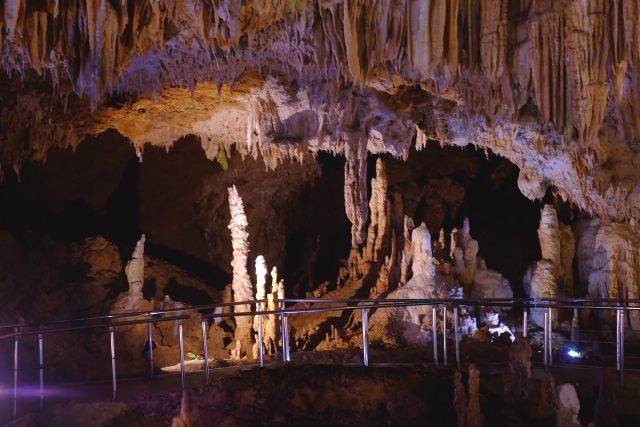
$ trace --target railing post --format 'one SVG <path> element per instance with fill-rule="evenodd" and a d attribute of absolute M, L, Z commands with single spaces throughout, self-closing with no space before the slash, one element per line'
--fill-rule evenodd
<path fill-rule="evenodd" d="M 116 397 L 117 386 L 116 379 L 116 363 L 115 346 L 114 327 L 110 325 L 109 330 L 110 344 L 111 356 L 112 378 L 112 384 L 113 398 L 115 401 Z"/>
<path fill-rule="evenodd" d="M 448 355 L 447 348 L 448 350 L 447 337 L 447 308 L 446 304 L 443 304 L 443 323 L 442 321 L 443 327 L 443 362 L 444 366 L 448 366 Z"/>
<path fill-rule="evenodd" d="M 620 338 L 621 353 L 620 362 L 621 367 L 620 372 L 620 385 L 623 386 L 624 384 L 624 346 L 625 324 L 625 313 L 623 308 L 620 311 L 621 322 L 620 320 L 621 325 Z"/>
<path fill-rule="evenodd" d="M 290 344 L 289 335 L 288 320 L 288 316 L 285 314 L 283 318 L 284 321 L 283 324 L 285 340 L 283 347 L 283 349 L 285 356 L 285 360 L 286 362 L 290 362 Z"/>
<path fill-rule="evenodd" d="M 185 388 L 185 372 L 184 353 L 184 349 L 183 326 L 183 320 L 178 320 L 179 345 L 180 355 L 180 359 L 181 381 L 181 386 L 184 391 Z"/>
<path fill-rule="evenodd" d="M 526 338 L 527 338 L 528 334 L 528 308 L 525 306 L 523 309 L 523 337 Z"/>
<path fill-rule="evenodd" d="M 43 334 L 39 332 L 38 337 L 38 345 L 39 367 L 39 384 L 40 404 L 40 408 L 43 409 L 44 393 L 44 370 L 43 347 Z"/>
<path fill-rule="evenodd" d="M 547 313 L 548 313 L 547 317 L 548 325 L 547 342 L 547 346 L 546 346 L 548 353 L 548 364 L 550 367 L 553 363 L 553 359 L 552 336 L 552 311 L 551 307 L 547 307 Z"/>
<path fill-rule="evenodd" d="M 258 341 L 259 357 L 260 367 L 264 367 L 264 357 L 263 334 L 263 314 L 258 314 Z M 262 303 L 257 303 L 258 311 L 263 311 Z"/>
<path fill-rule="evenodd" d="M 624 358 L 624 309 L 617 309 L 616 312 L 616 366 L 620 376 L 620 384 L 623 385 Z"/>
<path fill-rule="evenodd" d="M 154 368 L 153 345 L 153 326 L 151 321 L 147 322 L 148 329 L 147 333 L 148 343 L 148 350 L 149 374 L 149 378 L 153 378 L 154 372 Z"/>
<path fill-rule="evenodd" d="M 433 348 L 434 362 L 437 368 L 439 366 L 438 353 L 438 347 L 437 324 L 437 307 L 431 305 L 432 309 L 432 338 Z"/>
<path fill-rule="evenodd" d="M 205 384 L 209 384 L 209 367 L 208 348 L 207 325 L 207 320 L 203 319 L 201 322 L 202 336 L 204 360 Z"/>
<path fill-rule="evenodd" d="M 13 380 L 13 418 L 17 417 L 17 411 L 18 389 L 18 383 L 19 361 L 19 335 L 14 336 L 14 357 L 13 372 L 14 376 Z M 19 334 L 21 332 L 21 328 L 14 328 L 14 333 Z"/>
<path fill-rule="evenodd" d="M 363 351 L 363 362 L 364 366 L 368 366 L 369 364 L 368 337 L 368 313 L 370 309 L 366 308 L 361 309 L 362 327 Z"/>
<path fill-rule="evenodd" d="M 456 362 L 458 366 L 458 370 L 460 367 L 460 363 L 459 340 L 459 324 L 458 311 L 458 307 L 454 307 L 453 310 L 454 333 L 455 347 L 455 352 Z"/>
<path fill-rule="evenodd" d="M 545 368 L 549 366 L 548 355 L 548 340 L 547 336 L 548 332 L 548 312 L 546 309 L 544 312 L 544 317 L 543 321 L 544 325 L 543 344 L 544 364 Z"/>

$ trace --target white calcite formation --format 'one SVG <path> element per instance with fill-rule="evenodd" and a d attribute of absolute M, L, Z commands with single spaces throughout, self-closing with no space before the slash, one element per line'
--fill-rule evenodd
<path fill-rule="evenodd" d="M 455 229 L 451 232 L 450 250 L 453 260 L 453 268 L 456 278 L 464 287 L 472 298 L 513 298 L 513 293 L 509 281 L 498 272 L 488 269 L 484 260 L 480 257 L 478 257 L 479 247 L 477 240 L 473 239 L 471 235 L 470 224 L 468 218 L 465 218 L 461 230 Z M 440 251 L 445 252 L 443 247 Z M 443 235 L 440 239 L 444 240 Z"/>
<path fill-rule="evenodd" d="M 558 296 L 558 290 L 555 264 L 550 260 L 544 259 L 537 262 L 531 274 L 529 296 L 531 298 L 554 298 Z M 547 309 L 541 308 L 531 308 L 530 321 L 539 326 L 544 328 L 544 314 Z M 557 316 L 558 314 L 556 310 L 552 310 L 552 321 L 553 327 L 557 327 Z"/>
<path fill-rule="evenodd" d="M 477 256 L 479 249 L 478 242 L 471 237 L 469 220 L 465 217 L 462 229 L 452 233 L 452 238 L 451 247 L 453 248 L 454 270 L 461 283 L 466 287 L 470 287 L 473 282 L 478 263 Z M 454 236 L 458 237 L 454 242 Z"/>
<path fill-rule="evenodd" d="M 231 219 L 228 227 L 231 233 L 231 239 L 233 259 L 231 263 L 233 270 L 233 275 L 232 284 L 234 301 L 239 302 L 252 300 L 253 296 L 253 288 L 247 268 L 247 262 L 249 251 L 249 235 L 247 231 L 248 222 L 245 214 L 242 200 L 237 191 L 236 186 L 228 187 L 228 197 Z M 252 318 L 249 316 L 235 316 L 236 327 L 235 332 L 235 341 L 240 343 L 240 351 L 245 352 L 253 347 L 252 336 Z M 234 313 L 248 312 L 251 311 L 251 305 L 234 305 Z"/>
<path fill-rule="evenodd" d="M 370 335 L 372 340 L 378 340 L 386 343 L 395 344 L 402 342 L 412 344 L 424 343 L 432 338 L 430 329 L 432 317 L 432 308 L 427 306 L 412 306 L 412 307 L 377 310 L 370 318 Z M 406 285 L 390 293 L 387 298 L 392 299 L 423 299 L 443 297 L 446 292 L 443 282 L 437 283 L 436 270 L 432 254 L 431 237 L 425 223 L 412 230 L 411 246 L 412 258 L 412 276 Z"/>
<path fill-rule="evenodd" d="M 128 292 L 120 294 L 114 303 L 111 312 L 143 311 L 153 309 L 152 303 L 144 299 L 143 295 L 144 277 L 145 266 L 144 253 L 145 235 L 143 234 L 137 243 L 132 255 L 125 268 L 125 273 L 129 286 Z"/>
<path fill-rule="evenodd" d="M 142 298 L 142 290 L 144 283 L 144 266 L 145 268 L 144 254 L 145 234 L 144 233 L 138 241 L 130 259 L 125 268 L 125 273 L 129 286 L 129 295 L 132 297 Z"/>
<path fill-rule="evenodd" d="M 631 224 L 604 223 L 597 219 L 593 219 L 581 225 L 581 230 L 577 252 L 577 262 L 580 281 L 587 284 L 589 297 L 605 299 L 638 299 L 640 294 L 640 234 Z M 640 311 L 631 311 L 626 313 L 628 319 L 626 324 L 635 330 L 640 330 Z M 614 316 L 610 313 L 599 313 L 601 315 Z"/>
<path fill-rule="evenodd" d="M 580 409 L 580 402 L 574 386 L 571 384 L 566 383 L 557 386 L 557 398 L 556 427 L 579 427 L 582 425 L 578 417 Z"/>
<path fill-rule="evenodd" d="M 538 233 L 542 259 L 529 267 L 523 279 L 523 288 L 530 298 L 555 298 L 560 296 L 573 297 L 573 259 L 575 251 L 575 242 L 571 228 L 560 223 L 555 210 L 552 205 L 547 204 L 542 208 Z M 531 309 L 531 321 L 539 326 L 544 326 L 544 309 Z M 552 309 L 552 322 L 556 327 L 558 313 Z"/>

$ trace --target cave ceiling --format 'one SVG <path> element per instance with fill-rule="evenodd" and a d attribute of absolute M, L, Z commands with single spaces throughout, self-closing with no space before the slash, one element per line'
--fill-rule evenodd
<path fill-rule="evenodd" d="M 383 152 L 405 159 L 412 144 L 421 147 L 429 140 L 456 146 L 472 145 L 505 157 L 520 168 L 518 187 L 529 199 L 542 198 L 549 188 L 584 211 L 615 221 L 635 221 L 640 218 L 640 113 L 640 0 L 631 0 L 145 0 L 0 0 L 0 165 L 18 172 L 24 160 L 45 160 L 50 148 L 76 147 L 88 136 L 113 128 L 129 139 L 143 161 L 145 144 L 168 147 L 184 135 L 196 135 L 210 160 L 233 148 L 244 156 L 262 158 L 268 168 L 279 167 L 286 160 L 302 161 L 320 150 L 347 155 L 347 171 L 363 170 L 348 159 Z M 346 202 L 352 223 L 364 194 L 351 194 L 355 208 Z"/>

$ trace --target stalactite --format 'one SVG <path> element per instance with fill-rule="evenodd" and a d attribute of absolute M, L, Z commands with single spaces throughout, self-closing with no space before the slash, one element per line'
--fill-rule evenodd
<path fill-rule="evenodd" d="M 248 226 L 247 218 L 245 214 L 243 202 L 235 186 L 228 188 L 228 197 L 231 219 L 228 227 L 231 233 L 231 239 L 233 259 L 231 263 L 233 270 L 233 279 L 232 284 L 234 301 L 250 301 L 253 296 L 253 289 L 247 268 L 247 262 L 249 251 L 249 235 L 246 229 Z M 235 316 L 236 327 L 234 336 L 236 341 L 240 342 L 241 347 L 241 351 L 248 352 L 252 347 L 252 320 L 250 316 Z M 234 305 L 234 312 L 239 313 L 251 311 L 250 305 Z"/>
<path fill-rule="evenodd" d="M 482 69 L 495 80 L 502 76 L 504 71 L 507 46 L 507 17 L 508 1 L 504 0 L 481 0 L 480 5 L 480 54 Z"/>

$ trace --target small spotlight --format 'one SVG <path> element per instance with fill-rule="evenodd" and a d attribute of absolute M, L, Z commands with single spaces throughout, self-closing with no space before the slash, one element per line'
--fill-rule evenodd
<path fill-rule="evenodd" d="M 569 356 L 573 358 L 582 358 L 583 356 L 582 352 L 579 351 L 574 349 L 569 349 L 567 353 L 568 355 Z"/>

